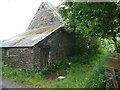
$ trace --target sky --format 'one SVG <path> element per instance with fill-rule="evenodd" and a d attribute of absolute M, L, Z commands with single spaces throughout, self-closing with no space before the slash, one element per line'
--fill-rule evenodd
<path fill-rule="evenodd" d="M 55 6 L 59 5 L 63 0 L 0 0 L 0 41 L 10 39 L 8 38 L 14 37 L 14 36 L 23 32 L 26 30 L 31 21 L 39 6 L 42 1 L 48 1 Z M 120 0 L 116 0 L 118 1 Z"/>
<path fill-rule="evenodd" d="M 48 1 L 55 6 L 59 5 L 61 2 L 61 0 L 0 0 L 0 40 L 3 41 L 1 40 L 6 40 L 12 37 L 25 31 L 30 23 L 39 6 L 42 1 Z"/>

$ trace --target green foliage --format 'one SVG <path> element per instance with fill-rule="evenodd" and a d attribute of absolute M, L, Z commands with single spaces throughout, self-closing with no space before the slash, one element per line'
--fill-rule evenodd
<path fill-rule="evenodd" d="M 109 53 L 114 53 L 115 52 L 114 41 L 113 43 L 112 39 L 105 39 L 103 40 L 102 40 L 100 44 L 101 44 L 99 48 L 104 50 L 105 51 Z"/>
<path fill-rule="evenodd" d="M 104 59 L 106 56 L 106 54 L 100 52 L 96 54 L 89 54 L 87 57 L 86 55 L 82 56 L 77 56 L 69 58 L 67 58 L 63 60 L 57 62 L 56 60 L 53 65 L 49 66 L 49 68 L 43 68 L 41 72 L 41 67 L 39 70 L 40 70 L 39 72 L 33 71 L 27 71 L 18 67 L 7 65 L 3 65 L 2 75 L 4 79 L 10 79 L 10 80 L 22 83 L 29 85 L 36 86 L 34 87 L 47 88 L 99 88 L 104 87 L 104 69 L 103 67 L 104 63 Z M 54 71 L 60 73 L 58 72 L 63 72 L 69 74 L 63 79 L 58 79 L 50 80 L 46 80 L 43 76 L 42 72 L 48 71 L 48 70 L 53 72 Z"/>
<path fill-rule="evenodd" d="M 105 58 L 105 56 L 100 54 L 101 55 L 97 55 L 87 56 L 90 58 L 84 58 L 88 60 L 84 60 L 83 57 L 82 60 L 87 61 L 89 61 L 89 63 L 84 64 L 80 64 L 83 63 L 79 61 L 81 60 L 78 60 L 76 60 L 76 62 L 74 62 L 76 58 L 77 57 L 75 57 L 71 58 L 71 62 L 72 60 L 70 67 L 69 69 L 68 67 L 67 73 L 69 73 L 67 77 L 66 75 L 66 78 L 61 80 L 58 80 L 58 79 L 50 81 L 52 83 L 47 86 L 50 88 L 54 88 L 52 87 L 57 88 L 104 88 L 105 76 L 104 69 L 103 64 L 104 66 L 104 62 L 103 58 Z M 81 59 L 81 57 L 79 57 L 79 59 Z M 78 59 L 78 56 L 77 58 Z"/>
<path fill-rule="evenodd" d="M 120 40 L 118 43 L 118 53 L 120 53 Z M 120 37 L 119 36 L 119 38 L 120 38 Z"/>
<path fill-rule="evenodd" d="M 44 84 L 43 79 L 44 79 L 42 74 L 36 73 L 34 71 L 30 71 L 17 67 L 9 65 L 3 64 L 2 67 L 2 78 L 10 80 L 21 83 L 29 85 L 34 85 L 32 86 L 41 85 L 43 82 Z"/>
<path fill-rule="evenodd" d="M 116 77 L 119 78 L 120 78 L 120 68 L 119 68 L 116 73 L 117 74 Z"/>
<path fill-rule="evenodd" d="M 120 79 L 120 67 L 116 72 L 116 77 Z"/>
<path fill-rule="evenodd" d="M 65 70 L 70 67 L 69 62 L 69 61 L 66 57 L 66 59 L 63 60 L 65 61 L 58 59 L 60 60 L 54 60 L 51 65 L 47 67 L 47 71 L 56 72 L 60 71 L 61 70 Z"/>
<path fill-rule="evenodd" d="M 71 66 L 71 64 L 75 64 L 78 63 L 82 65 L 85 65 L 90 64 L 90 63 L 92 60 L 96 54 L 100 54 L 99 57 L 102 53 L 103 55 L 103 50 L 106 48 L 104 47 L 105 48 L 96 51 L 96 53 L 91 51 L 90 53 L 86 53 L 85 55 L 85 53 L 76 55 L 77 56 L 67 57 L 68 58 L 54 60 L 51 65 L 43 67 L 42 66 L 38 72 L 40 72 L 44 73 L 49 71 L 52 72 L 57 72 L 62 70 L 66 70 L 70 68 Z M 106 51 L 104 51 L 105 56 L 106 55 Z M 92 59 L 91 58 L 92 56 Z"/>
<path fill-rule="evenodd" d="M 86 2 L 82 3 L 78 2 L 66 2 L 62 4 L 58 7 L 58 10 L 63 18 L 63 20 L 67 22 L 67 27 L 66 25 L 64 29 L 69 30 L 67 31 L 72 30 L 81 34 L 80 35 L 82 34 L 83 37 L 85 37 L 88 43 L 92 44 L 92 40 L 95 39 L 100 39 L 100 40 L 105 38 L 108 39 L 111 37 L 114 42 L 117 51 L 118 48 L 117 37 L 120 27 L 119 23 L 120 19 L 120 9 L 118 8 L 116 3 L 104 2 L 100 3 Z"/>

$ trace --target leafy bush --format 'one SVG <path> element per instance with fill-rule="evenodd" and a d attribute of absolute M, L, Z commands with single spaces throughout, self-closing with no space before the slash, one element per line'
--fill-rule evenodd
<path fill-rule="evenodd" d="M 80 64 L 79 62 L 71 63 L 71 64 L 70 68 L 67 69 L 68 76 L 66 76 L 66 78 L 61 80 L 57 80 L 51 81 L 49 82 L 53 82 L 49 85 L 47 86 L 50 88 L 54 88 L 52 87 L 57 88 L 104 88 L 105 79 L 104 66 L 103 68 L 104 62 L 103 58 L 107 57 L 106 56 L 99 54 L 101 55 L 96 54 L 98 55 L 90 56 L 91 57 L 85 59 L 90 62 L 86 64 Z M 76 58 L 71 58 L 72 61 L 76 60 L 74 59 Z"/>
<path fill-rule="evenodd" d="M 118 43 L 118 48 L 117 52 L 120 53 L 120 40 Z"/>

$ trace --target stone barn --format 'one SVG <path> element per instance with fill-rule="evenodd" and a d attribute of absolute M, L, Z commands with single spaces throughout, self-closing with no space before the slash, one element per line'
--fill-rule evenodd
<path fill-rule="evenodd" d="M 2 49 L 2 59 L 4 63 L 10 64 L 22 67 L 26 69 L 32 69 L 40 66 L 44 66 L 48 65 L 54 60 L 60 59 L 61 58 L 70 56 L 73 54 L 73 50 L 74 38 L 72 34 L 65 31 L 60 28 L 64 25 L 64 23 L 60 16 L 56 11 L 55 9 L 50 3 L 46 2 L 42 2 L 39 7 L 35 15 L 30 24 L 25 32 L 20 34 L 1 43 L 0 42 L 0 46 Z"/>

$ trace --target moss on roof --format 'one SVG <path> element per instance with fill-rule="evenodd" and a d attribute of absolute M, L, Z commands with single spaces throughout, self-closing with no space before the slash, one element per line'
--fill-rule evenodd
<path fill-rule="evenodd" d="M 39 30 L 26 32 L 18 35 L 16 36 L 23 36 L 36 34 L 40 34 L 46 32 L 50 32 L 58 28 L 60 25 L 57 26 L 44 28 Z M 16 41 L 9 45 L 9 46 L 13 46 L 17 44 L 23 40 L 27 38 L 28 37 L 23 37 L 25 38 L 22 38 Z"/>
<path fill-rule="evenodd" d="M 48 32 L 50 32 L 54 30 L 60 26 L 56 26 L 54 27 L 49 27 L 38 30 L 34 31 L 26 32 L 19 35 L 20 36 L 31 35 L 35 34 L 39 34 L 47 31 Z"/>
<path fill-rule="evenodd" d="M 8 46 L 13 46 L 23 40 L 27 38 L 26 37 L 21 39 L 20 39 L 13 43 Z"/>

